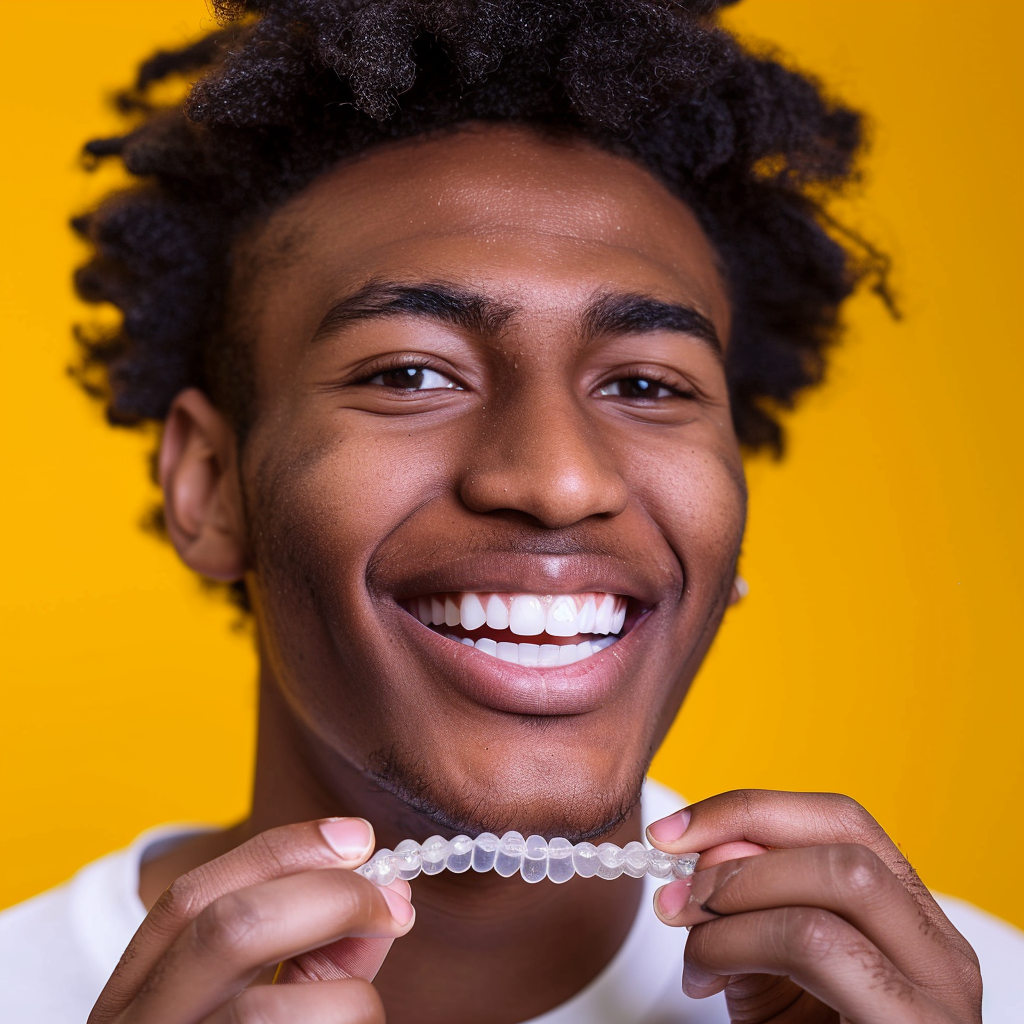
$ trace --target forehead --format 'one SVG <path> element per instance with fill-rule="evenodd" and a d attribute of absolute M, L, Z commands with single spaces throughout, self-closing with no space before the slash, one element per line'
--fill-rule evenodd
<path fill-rule="evenodd" d="M 721 338 L 728 335 L 728 305 L 716 254 L 691 210 L 637 163 L 576 139 L 549 139 L 525 127 L 470 126 L 450 134 L 387 144 L 323 173 L 307 189 L 275 212 L 247 246 L 260 268 L 257 294 L 274 320 L 287 308 L 295 319 L 303 306 L 327 302 L 372 280 L 455 280 L 527 307 L 555 303 L 603 289 L 637 290 L 672 300 L 684 299 L 717 324 Z"/>

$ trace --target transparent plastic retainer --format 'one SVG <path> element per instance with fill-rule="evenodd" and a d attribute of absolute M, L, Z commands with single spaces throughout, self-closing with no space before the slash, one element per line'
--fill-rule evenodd
<path fill-rule="evenodd" d="M 485 832 L 474 839 L 462 834 L 450 840 L 435 835 L 421 844 L 411 839 L 403 840 L 393 849 L 380 849 L 358 872 L 376 884 L 384 887 L 397 879 L 412 880 L 422 873 L 430 875 L 446 870 L 454 873 L 495 871 L 506 878 L 518 874 L 527 882 L 536 883 L 546 878 L 555 883 L 564 883 L 574 876 L 614 879 L 623 875 L 636 878 L 646 875 L 668 880 L 682 879 L 692 875 L 699 856 L 695 853 L 668 854 L 633 840 L 624 847 L 609 843 L 595 844 L 583 842 L 574 845 L 564 838 L 545 839 L 537 834 L 526 838 L 512 830 L 500 837 Z"/>

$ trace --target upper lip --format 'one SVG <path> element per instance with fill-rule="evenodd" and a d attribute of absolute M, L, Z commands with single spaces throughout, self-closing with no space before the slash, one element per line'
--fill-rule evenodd
<path fill-rule="evenodd" d="M 385 589 L 397 601 L 433 594 L 463 592 L 485 592 L 548 594 L 611 593 L 629 598 L 650 608 L 680 583 L 667 587 L 668 580 L 653 580 L 630 560 L 607 554 L 542 554 L 501 551 L 483 553 L 476 551 L 447 554 L 421 569 L 405 565 L 401 578 Z"/>

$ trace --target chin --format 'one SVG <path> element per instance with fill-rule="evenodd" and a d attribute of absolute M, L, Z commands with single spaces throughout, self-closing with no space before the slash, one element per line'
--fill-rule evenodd
<path fill-rule="evenodd" d="M 512 829 L 526 836 L 536 834 L 549 839 L 558 835 L 574 843 L 610 834 L 616 830 L 638 806 L 649 759 L 637 758 L 629 765 L 590 767 L 581 755 L 572 765 L 566 755 L 546 767 L 520 762 L 456 779 L 427 770 L 423 764 L 402 757 L 400 752 L 393 750 L 372 755 L 367 772 L 379 786 L 400 799 L 424 824 L 449 837 L 461 833 L 473 837 L 487 831 L 499 836 Z"/>

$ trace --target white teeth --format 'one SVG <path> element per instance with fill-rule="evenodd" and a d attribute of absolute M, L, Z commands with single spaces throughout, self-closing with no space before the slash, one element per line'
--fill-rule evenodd
<path fill-rule="evenodd" d="M 539 645 L 528 643 L 518 644 L 519 663 L 524 666 L 534 667 L 538 665 L 540 649 Z"/>
<path fill-rule="evenodd" d="M 574 664 L 578 659 L 577 645 L 568 644 L 559 646 L 558 651 L 558 665 Z"/>
<path fill-rule="evenodd" d="M 626 613 L 626 607 L 622 603 L 615 612 L 612 618 L 612 625 L 611 632 L 616 634 L 620 633 L 624 625 Z"/>
<path fill-rule="evenodd" d="M 461 599 L 460 607 L 461 625 L 468 630 L 476 630 L 485 624 L 487 616 L 484 607 L 476 593 L 464 593 Z"/>
<path fill-rule="evenodd" d="M 578 623 L 579 632 L 584 634 L 593 632 L 596 619 L 596 601 L 593 595 L 588 595 L 579 616 Z"/>
<path fill-rule="evenodd" d="M 509 628 L 514 634 L 528 636 L 538 635 L 545 632 L 546 618 L 540 599 L 533 595 L 518 595 L 513 598 L 509 614 Z"/>
<path fill-rule="evenodd" d="M 552 601 L 547 613 L 545 630 L 548 635 L 563 637 L 575 636 L 579 631 L 576 603 L 573 598 L 561 594 Z"/>
<path fill-rule="evenodd" d="M 518 664 L 519 662 L 519 644 L 508 642 L 499 642 L 497 645 L 497 657 L 502 660 Z"/>
<path fill-rule="evenodd" d="M 498 595 L 492 594 L 488 600 L 486 608 L 486 622 L 489 628 L 500 630 L 508 628 L 509 624 L 509 611 L 505 601 L 501 599 Z"/>
<path fill-rule="evenodd" d="M 616 636 L 608 636 L 592 641 L 585 641 L 579 644 L 558 645 L 552 644 L 540 645 L 529 643 L 496 642 L 489 638 L 481 638 L 474 643 L 470 638 L 449 634 L 446 638 L 462 645 L 474 647 L 481 652 L 504 661 L 528 667 L 552 667 L 569 665 L 593 655 L 618 641 Z"/>
<path fill-rule="evenodd" d="M 494 630 L 510 630 L 517 635 L 563 637 L 591 634 L 596 635 L 619 634 L 624 627 L 627 610 L 627 599 L 612 594 L 558 595 L 519 594 L 511 595 L 466 592 L 421 597 L 409 600 L 408 610 L 425 625 L 454 627 L 460 625 L 471 632 L 486 626 Z"/>
<path fill-rule="evenodd" d="M 558 665 L 559 649 L 559 645 L 550 644 L 540 645 L 539 651 L 538 664 L 543 667 L 549 667 Z"/>

